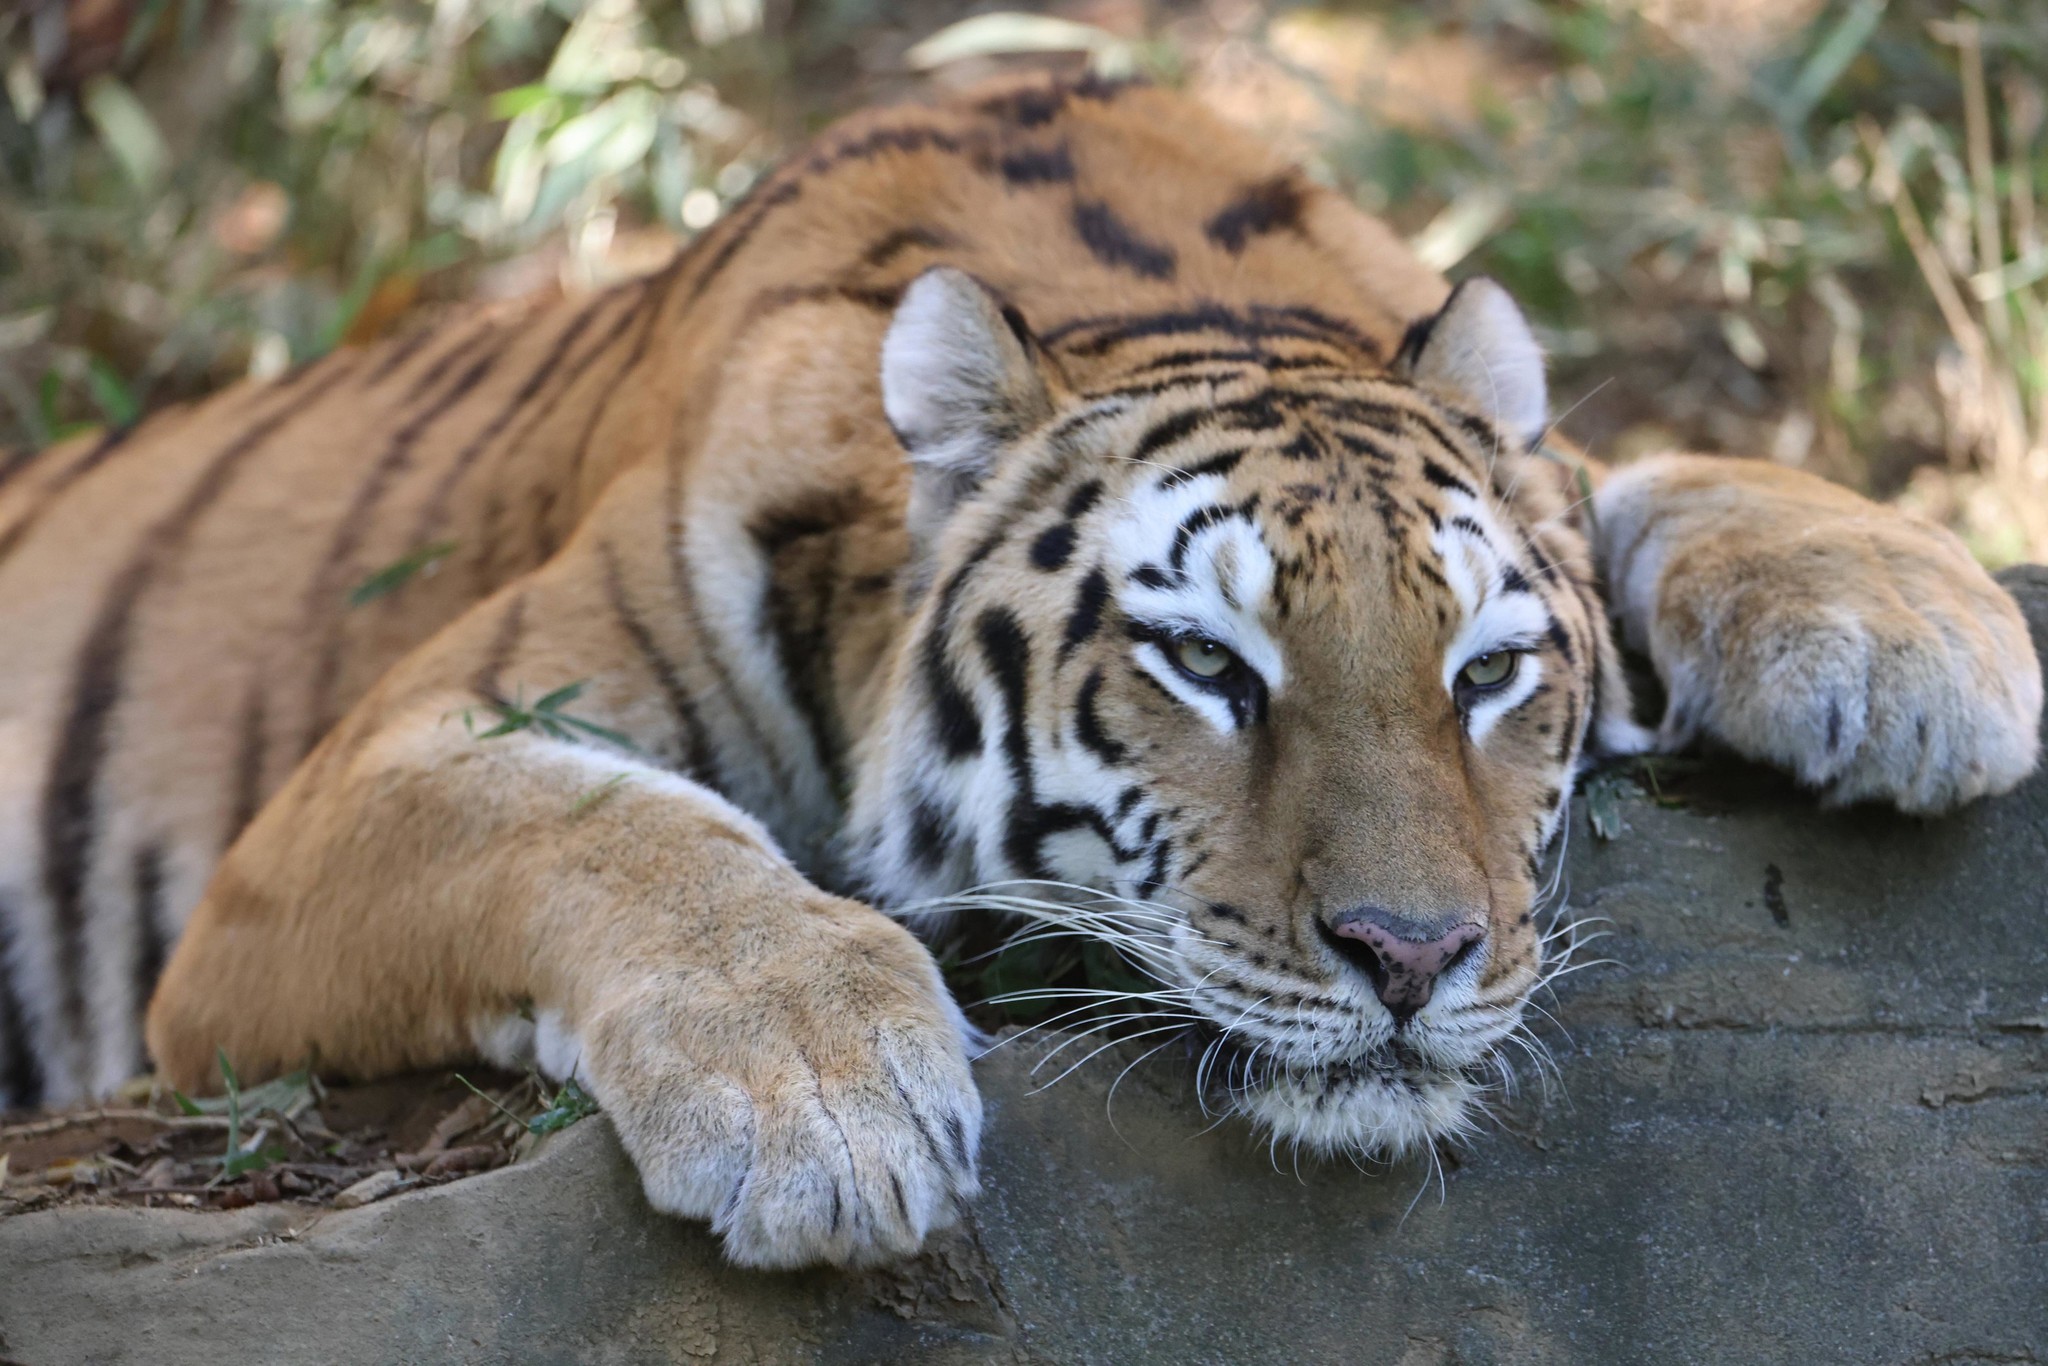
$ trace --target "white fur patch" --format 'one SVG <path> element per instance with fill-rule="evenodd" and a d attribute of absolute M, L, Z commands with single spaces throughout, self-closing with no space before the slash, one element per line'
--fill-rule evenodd
<path fill-rule="evenodd" d="M 1226 647 L 1262 678 L 1270 696 L 1279 694 L 1287 681 L 1283 654 L 1265 622 L 1276 562 L 1254 522 L 1232 512 L 1198 528 L 1188 537 L 1175 567 L 1176 542 L 1185 521 L 1207 507 L 1230 507 L 1225 479 L 1210 473 L 1165 485 L 1153 480 L 1137 487 L 1124 499 L 1125 511 L 1109 530 L 1110 552 L 1122 577 L 1118 605 L 1129 618 L 1177 634 L 1211 639 Z M 1143 642 L 1134 648 L 1134 658 L 1155 680 L 1224 733 L 1236 728 L 1226 701 L 1189 681 L 1157 646 Z M 1167 577 L 1166 584 L 1148 584 L 1133 577 L 1147 565 Z"/>
<path fill-rule="evenodd" d="M 1483 501 L 1452 492 L 1447 497 L 1455 512 L 1433 536 L 1433 544 L 1460 610 L 1461 622 L 1441 662 L 1445 693 L 1455 696 L 1457 676 L 1476 658 L 1506 649 L 1530 651 L 1543 639 L 1551 620 L 1548 608 L 1533 592 L 1506 590 L 1508 562 L 1495 547 L 1506 536 Z M 1469 710 L 1465 723 L 1472 743 L 1481 744 L 1498 721 L 1532 696 L 1543 679 L 1542 660 L 1533 653 L 1524 654 L 1512 680 L 1501 690 L 1482 696 Z M 1477 533 L 1458 522 L 1469 522 L 1481 529 Z"/>

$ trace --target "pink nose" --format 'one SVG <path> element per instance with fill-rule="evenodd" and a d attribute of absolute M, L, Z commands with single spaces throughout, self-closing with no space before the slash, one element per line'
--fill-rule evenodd
<path fill-rule="evenodd" d="M 1359 952 L 1340 942 L 1332 944 L 1368 974 L 1382 1003 L 1399 1020 L 1405 1021 L 1429 1002 L 1437 979 L 1484 938 L 1484 926 L 1467 922 L 1443 930 L 1440 925 L 1414 921 L 1371 905 L 1342 913 L 1330 928 L 1340 941 L 1354 941 L 1368 952 Z"/>

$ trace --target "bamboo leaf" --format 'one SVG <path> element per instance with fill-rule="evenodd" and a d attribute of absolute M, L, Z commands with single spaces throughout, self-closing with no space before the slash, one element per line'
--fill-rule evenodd
<path fill-rule="evenodd" d="M 136 188 L 147 192 L 162 183 L 169 167 L 169 154 L 161 134 L 145 109 L 128 88 L 112 77 L 99 77 L 85 85 L 84 100 L 86 109 L 101 138 Z"/>
<path fill-rule="evenodd" d="M 967 18 L 948 26 L 911 48 L 905 59 L 914 70 L 929 70 L 965 58 L 1034 53 L 1067 52 L 1103 53 L 1129 47 L 1123 40 L 1101 28 L 1061 18 L 1011 11 L 1000 11 Z"/>
<path fill-rule="evenodd" d="M 394 592 L 414 577 L 453 553 L 458 547 L 458 541 L 443 539 L 418 548 L 367 577 L 350 592 L 348 602 L 350 607 L 360 607 Z"/>

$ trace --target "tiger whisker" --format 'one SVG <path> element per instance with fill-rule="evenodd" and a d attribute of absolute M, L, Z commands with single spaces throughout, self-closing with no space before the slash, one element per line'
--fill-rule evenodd
<path fill-rule="evenodd" d="M 1110 1040 L 1069 1066 L 1058 1075 L 1033 1090 L 1034 1094 L 1049 1089 L 1100 1054 L 1124 1042 L 1165 1032 L 1183 1032 L 1187 1027 L 1184 1023 L 1176 1022 Z M 1037 1069 L 1033 1068 L 1034 1076 Z"/>

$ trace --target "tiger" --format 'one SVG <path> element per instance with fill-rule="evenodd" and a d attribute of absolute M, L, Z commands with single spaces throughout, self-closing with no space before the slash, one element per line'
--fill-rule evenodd
<path fill-rule="evenodd" d="M 1385 225 L 1183 94 L 1148 84 L 1031 76 L 854 115 L 770 173 L 661 271 L 583 298 L 477 306 L 9 465 L 0 501 L 0 1099 L 15 1107 L 103 1095 L 143 1067 L 195 1094 L 303 1066 L 360 1078 L 486 1059 L 583 1085 L 609 1115 L 655 1209 L 708 1224 L 740 1266 L 863 1265 L 908 1254 L 962 1217 L 979 1185 L 978 1041 L 926 942 L 950 917 L 1009 906 L 1108 941 L 1157 983 L 1139 1010 L 1203 1061 L 1205 1096 L 1311 1153 L 1399 1156 L 1462 1130 L 1546 963 L 1539 888 L 1588 762 L 1705 741 L 1787 770 L 1826 799 L 1934 814 L 2012 787 L 2036 765 L 2042 680 L 2019 610 L 1945 529 L 1771 462 L 1671 453 L 1609 470 L 1552 438 L 1542 349 L 1506 289 L 1482 276 L 1451 286 Z M 1637 721 L 1622 648 L 1645 655 L 1668 699 L 1660 724 Z"/>

